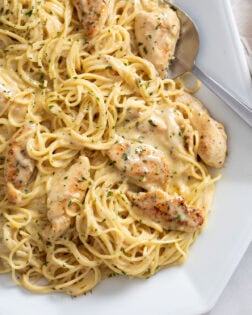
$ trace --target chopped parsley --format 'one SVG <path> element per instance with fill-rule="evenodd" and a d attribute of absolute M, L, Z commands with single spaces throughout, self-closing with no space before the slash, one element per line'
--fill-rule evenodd
<path fill-rule="evenodd" d="M 33 14 L 33 9 L 30 10 L 25 13 L 25 15 L 30 16 Z"/>
<path fill-rule="evenodd" d="M 82 176 L 78 181 L 79 182 L 83 182 L 87 180 L 86 178 Z"/>
<path fill-rule="evenodd" d="M 143 152 L 143 148 L 141 147 L 137 147 L 135 150 L 136 155 L 137 154 L 141 154 Z"/>
<path fill-rule="evenodd" d="M 122 159 L 126 161 L 127 159 L 128 161 L 128 157 L 127 153 L 123 153 L 122 155 Z"/>
<path fill-rule="evenodd" d="M 176 221 L 181 221 L 181 215 L 177 215 L 175 218 Z"/>
<path fill-rule="evenodd" d="M 149 124 L 154 127 L 158 126 L 153 122 L 154 121 L 150 119 L 149 121 L 148 119 Z"/>

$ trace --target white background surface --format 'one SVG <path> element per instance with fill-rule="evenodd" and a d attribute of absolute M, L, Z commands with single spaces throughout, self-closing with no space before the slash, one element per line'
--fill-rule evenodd
<path fill-rule="evenodd" d="M 251 244 L 245 255 L 231 279 L 216 305 L 208 315 L 221 315 L 225 314 L 234 315 L 248 315 L 252 314 L 252 244 Z M 252 47 L 249 46 L 250 42 L 252 44 L 252 0 L 231 0 L 231 3 L 234 9 L 234 13 L 240 34 L 242 35 L 242 39 L 246 46 L 245 51 L 247 53 L 252 52 Z M 251 70 L 252 72 L 252 55 L 248 56 L 248 61 L 250 61 Z M 248 2 L 251 1 L 251 4 Z"/>
<path fill-rule="evenodd" d="M 206 315 L 225 315 L 223 314 L 232 315 L 252 315 L 252 243 L 246 253 L 246 254 L 239 265 L 236 271 L 232 277 L 224 291 L 219 300 L 211 312 Z"/>

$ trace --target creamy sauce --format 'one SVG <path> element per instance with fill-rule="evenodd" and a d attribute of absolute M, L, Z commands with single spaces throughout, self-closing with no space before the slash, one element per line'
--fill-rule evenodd
<path fill-rule="evenodd" d="M 137 146 L 137 143 L 150 145 L 164 154 L 168 161 L 169 167 L 169 191 L 174 192 L 178 192 L 178 187 L 185 191 L 188 186 L 184 183 L 183 173 L 185 163 L 178 157 L 179 152 L 186 154 L 182 132 L 176 120 L 181 117 L 174 109 L 166 107 L 161 109 L 156 109 L 152 115 L 147 119 L 141 122 L 141 114 L 139 114 L 139 118 L 133 124 L 127 120 L 120 125 L 117 130 L 118 134 L 131 141 L 136 143 L 135 146 Z M 176 174 L 180 174 L 179 186 L 177 181 Z M 139 159 L 138 155 L 133 155 L 133 159 Z"/>

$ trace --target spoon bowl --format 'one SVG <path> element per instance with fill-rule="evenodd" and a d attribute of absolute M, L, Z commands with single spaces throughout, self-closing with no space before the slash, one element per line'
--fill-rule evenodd
<path fill-rule="evenodd" d="M 200 42 L 197 28 L 196 26 L 189 16 L 177 7 L 169 3 L 169 5 L 176 13 L 180 21 L 180 35 L 179 39 L 177 43 L 175 52 L 174 59 L 170 64 L 167 74 L 169 78 L 173 79 L 193 69 L 197 55 L 199 50 Z"/>

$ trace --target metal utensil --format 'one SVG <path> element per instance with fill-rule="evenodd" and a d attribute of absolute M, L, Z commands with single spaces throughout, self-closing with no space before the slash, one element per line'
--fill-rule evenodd
<path fill-rule="evenodd" d="M 181 26 L 180 37 L 177 44 L 175 52 L 175 58 L 170 65 L 168 72 L 168 77 L 173 79 L 189 71 L 193 73 L 197 77 L 215 94 L 221 99 L 235 112 L 252 128 L 252 109 L 248 105 L 226 89 L 212 78 L 207 75 L 200 70 L 195 61 L 199 50 L 200 42 L 197 27 L 189 16 L 179 8 L 166 0 L 163 1 L 166 3 L 168 3 L 173 10 L 176 11 L 178 17 L 180 21 Z"/>

